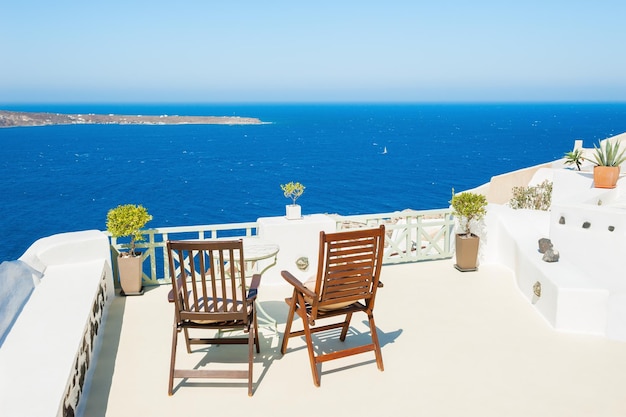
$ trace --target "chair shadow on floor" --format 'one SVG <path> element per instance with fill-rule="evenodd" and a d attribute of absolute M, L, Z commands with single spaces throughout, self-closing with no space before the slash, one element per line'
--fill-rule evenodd
<path fill-rule="evenodd" d="M 269 330 L 264 329 L 259 332 L 261 347 L 261 352 L 255 355 L 254 363 L 256 369 L 263 369 L 254 380 L 254 392 L 260 386 L 276 360 L 280 360 L 283 356 L 280 352 L 280 342 L 282 338 L 282 333 L 273 336 Z M 215 345 L 194 350 L 194 354 L 201 355 L 193 369 L 200 369 L 215 363 L 246 366 L 247 362 L 241 353 L 232 349 L 245 349 L 244 346 Z M 357 346 L 363 344 L 370 338 L 369 331 L 361 331 L 351 326 L 344 342 L 339 340 L 341 330 L 335 329 L 313 335 L 314 345 L 324 347 L 319 349 L 319 353 L 327 353 L 353 345 Z M 246 382 L 218 381 L 194 381 L 190 379 L 183 379 L 174 387 L 175 393 L 180 387 L 190 388 L 197 387 L 202 388 L 233 387 L 246 388 Z M 330 375 L 334 373 L 376 363 L 375 359 L 362 357 L 364 360 L 336 367 L 323 371 L 320 375 Z M 388 332 L 384 332 L 377 327 L 381 348 L 390 343 L 394 343 L 402 335 L 403 329 Z M 289 352 L 295 352 L 308 349 L 302 337 L 302 345 L 290 347 Z M 367 320 L 363 320 L 363 324 L 367 327 Z"/>
<path fill-rule="evenodd" d="M 366 343 L 370 340 L 369 328 L 367 331 L 360 331 L 353 326 L 350 326 L 346 339 L 342 342 L 340 338 L 341 329 L 335 329 L 317 333 L 312 335 L 312 338 L 317 354 L 327 354 L 353 346 L 360 346 Z M 363 360 L 353 359 L 354 363 L 347 365 L 340 366 L 320 372 L 321 376 L 335 373 L 344 370 L 359 367 L 366 365 L 375 364 L 376 360 L 362 356 Z M 381 349 L 389 343 L 394 343 L 403 333 L 402 329 L 395 330 L 390 332 L 383 332 L 380 328 L 376 327 Z M 287 354 L 308 349 L 303 335 L 301 338 L 301 345 L 297 346 L 291 346 L 288 350 Z M 367 320 L 363 320 L 363 324 L 367 327 Z"/>
<path fill-rule="evenodd" d="M 311 336 L 316 343 L 318 351 L 324 353 L 334 351 L 337 347 L 341 348 L 352 345 L 358 346 L 370 339 L 369 331 L 362 332 L 352 326 L 349 329 L 345 342 L 340 340 L 340 329 L 335 329 L 324 332 L 320 332 Z M 381 348 L 390 343 L 394 343 L 401 335 L 404 330 L 400 329 L 389 332 L 383 332 L 380 328 L 376 327 Z M 304 335 L 302 338 L 303 345 L 289 348 L 289 352 L 302 350 L 306 350 L 307 347 L 304 341 Z M 367 326 L 367 321 L 362 322 Z"/>
<path fill-rule="evenodd" d="M 211 366 L 234 365 L 236 368 L 239 364 L 243 370 L 248 364 L 245 354 L 246 346 L 222 345 L 211 345 L 204 347 L 194 349 L 191 355 L 194 359 L 189 358 L 190 368 L 198 370 Z M 254 369 L 262 369 L 261 373 L 256 376 L 253 382 L 253 390 L 256 391 L 271 368 L 274 361 L 281 358 L 279 347 L 272 347 L 272 344 L 278 345 L 273 340 L 280 336 L 273 335 L 265 336 L 265 330 L 259 332 L 259 338 L 261 349 L 260 353 L 254 353 Z M 232 387 L 246 388 L 248 382 L 234 382 L 231 380 L 196 380 L 188 378 L 182 378 L 174 387 L 174 394 L 181 388 L 192 388 L 196 387 L 205 388 Z"/>

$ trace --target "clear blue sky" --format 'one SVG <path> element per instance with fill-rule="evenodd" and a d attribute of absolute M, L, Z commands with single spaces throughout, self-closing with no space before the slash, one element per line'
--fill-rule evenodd
<path fill-rule="evenodd" d="M 362 102 L 533 101 L 626 101 L 626 0 L 499 0 L 313 1 L 251 0 L 247 1 L 171 0 L 46 1 L 4 1 L 0 10 L 0 103 L 51 102 Z"/>

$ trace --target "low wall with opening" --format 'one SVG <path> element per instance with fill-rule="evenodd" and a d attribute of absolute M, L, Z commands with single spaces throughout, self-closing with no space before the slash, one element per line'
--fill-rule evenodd
<path fill-rule="evenodd" d="M 114 294 L 108 237 L 100 231 L 85 231 L 57 235 L 37 240 L 18 261 L 11 262 L 8 274 L 0 278 L 14 285 L 30 284 L 28 291 L 18 290 L 22 295 L 17 299 L 11 296 L 16 302 L 3 311 L 11 314 L 10 324 L 6 326 L 0 350 L 0 415 L 15 417 L 75 416 L 80 414 L 80 405 L 94 361 L 94 351 L 99 343 L 102 326 L 109 300 Z"/>

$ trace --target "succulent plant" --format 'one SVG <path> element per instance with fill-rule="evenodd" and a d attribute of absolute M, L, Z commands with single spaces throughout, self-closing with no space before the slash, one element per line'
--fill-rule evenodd
<path fill-rule="evenodd" d="M 596 146 L 594 143 L 594 148 L 595 152 L 593 156 L 593 162 L 598 166 L 609 166 L 616 167 L 621 165 L 626 159 L 626 150 L 620 150 L 620 141 L 612 141 L 606 140 L 604 145 Z"/>
<path fill-rule="evenodd" d="M 583 152 L 582 149 L 575 149 L 575 150 L 565 153 L 565 162 L 563 162 L 567 165 L 575 165 L 578 171 L 582 170 L 581 169 L 582 163 L 585 159 L 583 156 Z"/>

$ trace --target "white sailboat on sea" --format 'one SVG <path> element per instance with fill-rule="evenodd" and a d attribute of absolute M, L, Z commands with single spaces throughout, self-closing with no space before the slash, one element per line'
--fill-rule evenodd
<path fill-rule="evenodd" d="M 383 154 L 387 154 L 387 149 L 385 145 L 383 152 L 381 153 Z"/>

